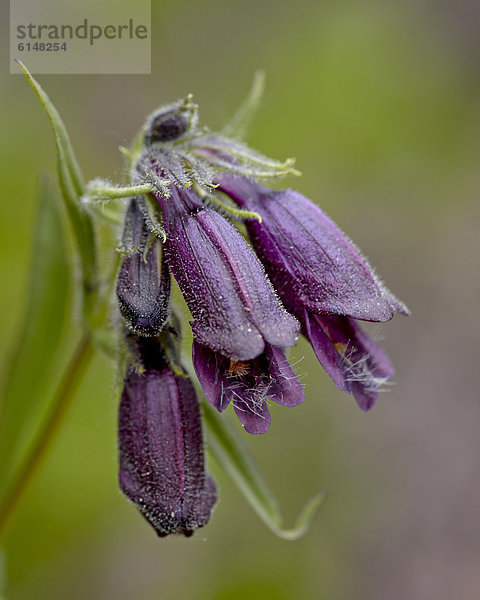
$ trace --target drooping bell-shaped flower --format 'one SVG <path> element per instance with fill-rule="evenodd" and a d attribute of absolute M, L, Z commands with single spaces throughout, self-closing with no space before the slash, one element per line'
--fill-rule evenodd
<path fill-rule="evenodd" d="M 302 331 L 309 339 L 321 363 L 339 388 L 354 395 L 361 408 L 367 409 L 374 405 L 379 385 L 393 375 L 393 367 L 384 353 L 360 328 L 354 319 L 380 322 L 389 320 L 395 312 L 408 314 L 408 309 L 383 285 L 358 249 L 323 211 L 302 195 L 292 190 L 271 190 L 248 178 L 225 173 L 221 178 L 219 188 L 243 209 L 256 212 L 262 217 L 262 222 L 251 218 L 246 224 L 251 242 L 287 309 L 298 318 L 302 325 Z"/>
<path fill-rule="evenodd" d="M 135 340 L 143 373 L 130 366 L 125 381 L 120 405 L 119 420 L 120 487 L 161 537 L 172 534 L 192 535 L 195 530 L 207 523 L 216 500 L 216 490 L 214 482 L 205 470 L 204 451 L 199 405 L 193 386 L 188 377 L 175 374 L 168 364 L 158 341 L 152 338 L 137 338 Z"/>
<path fill-rule="evenodd" d="M 262 222 L 251 218 L 246 224 L 252 244 L 274 283 L 282 299 L 288 307 L 301 305 L 318 314 L 337 314 L 363 320 L 379 322 L 390 320 L 395 312 L 409 313 L 404 304 L 397 300 L 378 278 L 359 250 L 330 218 L 316 205 L 298 192 L 291 190 L 271 190 L 248 178 L 223 173 L 219 189 L 226 193 L 241 207 L 261 214 Z"/>
<path fill-rule="evenodd" d="M 238 417 L 249 433 L 266 433 L 270 424 L 270 416 L 267 405 L 267 398 L 285 406 L 296 406 L 304 400 L 304 390 L 293 369 L 286 358 L 282 349 L 267 344 L 264 352 L 253 360 L 243 361 L 229 359 L 194 341 L 193 350 L 193 362 L 196 373 L 204 391 L 206 399 L 219 411 L 223 411 L 231 402 Z"/>
<path fill-rule="evenodd" d="M 165 253 L 171 270 L 177 281 L 193 317 L 192 330 L 196 341 L 229 359 L 238 360 L 250 360 L 263 353 L 266 343 L 279 347 L 294 346 L 299 333 L 299 323 L 282 306 L 258 259 L 238 231 L 222 216 L 203 204 L 195 192 L 172 185 L 170 195 L 167 199 L 158 196 L 163 214 L 163 226 L 166 234 Z"/>
<path fill-rule="evenodd" d="M 133 197 L 130 202 L 125 215 L 125 221 L 122 239 L 125 255 L 122 260 L 117 279 L 116 291 L 120 310 L 130 330 L 140 336 L 155 336 L 159 334 L 169 317 L 170 277 L 167 264 L 163 258 L 163 250 L 160 240 L 151 234 L 146 226 L 141 208 L 142 197 Z"/>

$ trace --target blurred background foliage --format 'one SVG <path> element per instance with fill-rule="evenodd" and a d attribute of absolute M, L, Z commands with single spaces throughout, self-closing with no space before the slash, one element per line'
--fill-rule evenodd
<path fill-rule="evenodd" d="M 272 426 L 268 435 L 246 439 L 291 521 L 306 498 L 322 487 L 329 498 L 305 538 L 291 544 L 275 538 L 261 523 L 225 476 L 215 472 L 221 496 L 211 524 L 190 539 L 159 539 L 117 490 L 115 368 L 99 355 L 88 374 L 53 452 L 23 501 L 10 530 L 4 559 L 8 576 L 4 594 L 9 600 L 40 599 L 236 600 L 241 598 L 283 600 L 337 599 L 384 600 L 474 599 L 480 597 L 480 487 L 478 475 L 480 405 L 476 380 L 479 333 L 479 145 L 480 121 L 479 4 L 473 0 L 308 1 L 161 0 L 152 2 L 152 76 L 38 76 L 63 116 L 86 177 L 103 176 L 119 181 L 124 168 L 118 145 L 127 145 L 149 112 L 192 91 L 200 107 L 202 121 L 213 128 L 221 126 L 244 98 L 256 68 L 267 71 L 266 97 L 247 141 L 267 155 L 280 159 L 294 155 L 304 177 L 285 182 L 317 201 L 361 247 L 394 292 L 409 304 L 414 316 L 373 328 L 397 367 L 396 383 L 369 415 L 361 413 L 351 398 L 336 391 L 303 342 L 293 351 L 306 386 L 307 400 L 295 409 L 272 406 Z M 6 74 L 6 61 L 0 76 L 0 166 L 2 189 L 0 237 L 2 364 L 8 364 L 9 345 L 20 334 L 39 174 L 55 170 L 55 149 L 49 125 L 24 78 Z M 8 54 L 8 4 L 1 3 L 2 55 Z"/>

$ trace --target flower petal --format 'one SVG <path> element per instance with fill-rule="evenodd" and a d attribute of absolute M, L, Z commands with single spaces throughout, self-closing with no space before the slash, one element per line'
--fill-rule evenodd
<path fill-rule="evenodd" d="M 268 397 L 272 400 L 282 405 L 291 407 L 296 406 L 304 401 L 305 396 L 303 387 L 301 383 L 287 359 L 283 350 L 270 345 L 267 345 L 265 354 L 268 362 L 268 373 L 271 381 L 268 390 Z"/>
<path fill-rule="evenodd" d="M 231 394 L 227 393 L 228 379 L 227 373 L 229 368 L 230 360 L 222 355 L 213 351 L 197 342 L 195 340 L 192 347 L 194 368 L 207 400 L 214 408 L 221 412 L 227 407 L 231 399 Z"/>
<path fill-rule="evenodd" d="M 333 343 L 325 332 L 319 325 L 316 320 L 314 315 L 310 315 L 305 309 L 303 324 L 304 322 L 305 335 L 309 340 L 316 355 L 323 368 L 333 381 L 336 386 L 341 390 L 348 393 L 350 390 L 345 380 L 344 368 L 339 354 Z"/>
<path fill-rule="evenodd" d="M 346 317 L 309 315 L 306 311 L 304 323 L 305 332 L 310 341 L 319 361 L 339 389 L 353 394 L 359 406 L 364 410 L 370 409 L 375 403 L 379 390 L 394 374 L 394 370 L 389 358 L 377 344 L 366 334 L 354 320 Z"/>
<path fill-rule="evenodd" d="M 232 402 L 236 414 L 247 432 L 253 434 L 262 434 L 267 432 L 270 426 L 271 418 L 265 398 L 261 399 L 257 399 L 254 397 L 240 396 L 233 398 Z"/>
<path fill-rule="evenodd" d="M 227 194 L 241 207 L 261 214 L 262 224 L 253 218 L 246 223 L 253 246 L 264 264 L 271 279 L 289 310 L 296 304 L 303 304 L 312 312 L 343 315 L 370 321 L 387 321 L 397 312 L 408 314 L 408 309 L 388 291 L 353 242 L 312 202 L 297 192 L 290 190 L 274 191 L 260 185 L 253 180 L 230 174 L 223 174 L 219 189 Z"/>

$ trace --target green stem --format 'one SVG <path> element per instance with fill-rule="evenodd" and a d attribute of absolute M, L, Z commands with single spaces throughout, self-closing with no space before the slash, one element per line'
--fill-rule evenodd
<path fill-rule="evenodd" d="M 44 423 L 30 449 L 23 463 L 20 467 L 17 475 L 6 494 L 0 507 L 0 541 L 4 535 L 9 522 L 35 474 L 40 466 L 56 436 L 69 409 L 77 389 L 89 364 L 94 352 L 90 334 L 85 333 L 79 343 L 61 379 L 48 414 Z"/>
<path fill-rule="evenodd" d="M 99 184 L 95 179 L 87 187 L 85 195 L 85 199 L 91 202 L 107 202 L 111 200 L 124 198 L 149 193 L 154 190 L 154 186 L 148 183 L 134 186 L 113 187 L 103 184 Z"/>

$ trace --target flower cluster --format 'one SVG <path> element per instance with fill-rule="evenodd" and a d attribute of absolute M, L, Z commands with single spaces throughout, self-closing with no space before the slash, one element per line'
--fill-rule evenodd
<path fill-rule="evenodd" d="M 215 486 L 205 470 L 199 407 L 195 392 L 178 359 L 170 302 L 170 272 L 175 278 L 192 316 L 193 365 L 207 401 L 221 412 L 231 403 L 247 433 L 266 433 L 270 424 L 267 398 L 285 406 L 296 406 L 304 400 L 303 388 L 285 354 L 285 348 L 294 346 L 300 333 L 309 340 L 322 366 L 339 389 L 352 394 L 363 410 L 373 407 L 380 386 L 394 374 L 387 355 L 362 330 L 357 320 L 381 322 L 389 320 L 395 312 L 407 314 L 407 308 L 387 290 L 358 249 L 320 209 L 304 196 L 292 190 L 273 191 L 257 181 L 294 173 L 292 161 L 277 162 L 260 155 L 234 139 L 198 128 L 197 108 L 188 98 L 153 112 L 145 125 L 131 175 L 133 185 L 150 184 L 151 193 L 131 198 L 126 212 L 123 242 L 124 255 L 117 282 L 118 303 L 129 332 L 127 336 L 130 358 L 120 410 L 120 486 L 160 534 L 181 533 L 188 535 L 207 522 L 216 497 Z M 232 222 L 239 221 L 245 225 L 251 246 Z"/>

